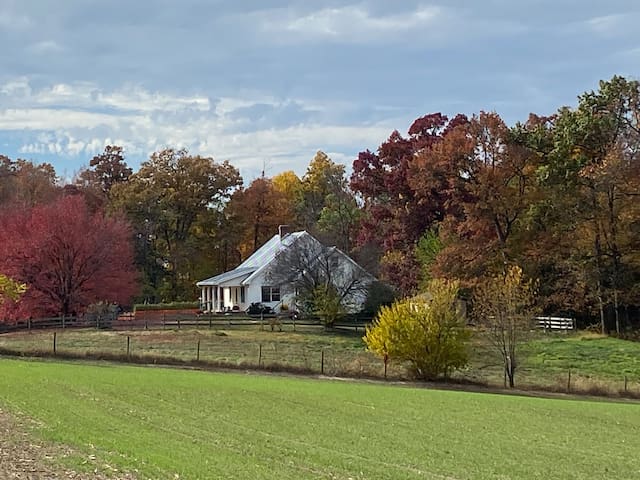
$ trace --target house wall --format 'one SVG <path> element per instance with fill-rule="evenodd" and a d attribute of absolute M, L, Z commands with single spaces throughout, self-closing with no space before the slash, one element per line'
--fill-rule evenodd
<path fill-rule="evenodd" d="M 247 286 L 247 299 L 248 303 L 247 307 L 252 303 L 261 303 L 271 307 L 278 310 L 282 302 L 282 296 L 280 301 L 268 302 L 262 302 L 262 286 L 265 285 L 265 272 L 261 272 L 251 280 L 251 284 Z"/>

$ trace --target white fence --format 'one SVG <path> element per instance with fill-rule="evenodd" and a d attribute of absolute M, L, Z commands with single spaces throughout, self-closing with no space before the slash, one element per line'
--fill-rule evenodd
<path fill-rule="evenodd" d="M 575 330 L 575 320 L 571 318 L 561 317 L 552 317 L 550 316 L 546 317 L 540 316 L 535 318 L 537 327 L 541 328 L 545 330 L 561 330 L 565 331 L 570 330 Z"/>

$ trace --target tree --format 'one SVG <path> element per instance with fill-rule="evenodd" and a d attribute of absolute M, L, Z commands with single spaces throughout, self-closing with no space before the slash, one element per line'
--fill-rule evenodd
<path fill-rule="evenodd" d="M 457 305 L 457 298 L 459 287 L 458 282 L 438 279 L 429 282 L 430 301 L 418 298 L 402 299 L 387 307 L 382 307 L 374 323 L 367 328 L 364 340 L 369 350 L 388 360 L 407 362 L 411 365 L 411 371 L 417 379 L 432 380 L 442 376 L 448 377 L 453 371 L 466 365 L 468 356 L 466 343 L 470 336 L 465 324 L 465 320 Z"/>
<path fill-rule="evenodd" d="M 366 298 L 368 287 L 375 279 L 336 247 L 327 247 L 310 235 L 306 234 L 297 238 L 277 255 L 276 260 L 266 275 L 270 284 L 280 286 L 282 295 L 295 295 L 297 306 L 303 313 L 320 315 L 326 327 L 331 327 L 342 312 L 354 312 L 360 309 Z"/>
<path fill-rule="evenodd" d="M 97 301 L 105 301 L 127 305 L 137 288 L 135 271 L 133 265 L 130 227 L 122 220 L 90 212 L 81 196 L 67 196 L 47 205 L 40 205 L 24 211 L 4 211 L 0 223 L 0 270 L 19 282 L 29 286 L 18 304 L 7 302 L 3 307 L 7 315 L 14 319 L 23 316 L 67 315 L 83 312 L 88 305 Z"/>
<path fill-rule="evenodd" d="M 51 164 L 45 163 L 35 165 L 30 161 L 20 159 L 13 161 L 7 157 L 0 155 L 0 205 L 13 205 L 22 208 L 28 208 L 40 203 L 50 202 L 58 195 L 59 189 L 56 184 L 57 178 L 54 168 Z"/>
<path fill-rule="evenodd" d="M 309 231 L 315 231 L 317 223 L 323 210 L 327 203 L 327 199 L 329 195 L 339 195 L 347 190 L 347 181 L 345 177 L 345 166 L 334 163 L 327 154 L 319 150 L 311 161 L 301 182 L 300 197 L 298 204 L 298 212 L 299 224 L 305 229 Z"/>
<path fill-rule="evenodd" d="M 539 161 L 538 157 L 515 142 L 511 131 L 497 114 L 482 112 L 466 123 L 458 126 L 431 152 L 432 156 L 446 162 L 453 160 L 454 167 L 449 176 L 450 205 L 440 230 L 444 243 L 432 266 L 436 274 L 453 276 L 473 285 L 487 271 L 497 272 L 503 270 L 506 265 L 518 261 L 522 244 L 519 234 L 525 229 L 523 219 L 536 198 L 536 174 Z"/>
<path fill-rule="evenodd" d="M 640 194 L 640 83 L 615 76 L 609 81 L 601 81 L 599 91 L 581 94 L 577 109 L 562 108 L 558 113 L 553 134 L 553 149 L 548 155 L 548 163 L 542 173 L 545 183 L 550 189 L 562 215 L 557 215 L 551 229 L 555 231 L 568 231 L 575 234 L 578 241 L 567 247 L 563 256 L 569 259 L 570 271 L 575 274 L 574 283 L 580 278 L 586 286 L 585 295 L 594 298 L 603 333 L 607 331 L 605 323 L 607 308 L 614 314 L 616 330 L 620 332 L 620 313 L 622 305 L 639 301 L 633 286 L 638 275 L 637 258 L 640 245 L 635 229 L 638 198 Z"/>
<path fill-rule="evenodd" d="M 353 247 L 355 237 L 361 214 L 360 210 L 353 195 L 345 189 L 339 192 L 328 194 L 325 199 L 325 205 L 321 211 L 317 223 L 317 229 L 319 234 L 324 241 L 334 244 L 344 251 L 350 253 Z"/>
<path fill-rule="evenodd" d="M 123 210 L 131 221 L 136 234 L 136 259 L 144 274 L 146 299 L 153 301 L 172 301 L 180 299 L 192 299 L 195 294 L 196 269 L 203 261 L 200 255 L 214 255 L 214 244 L 202 245 L 211 240 L 211 235 L 203 229 L 205 225 L 211 225 L 211 215 L 222 212 L 232 193 L 242 182 L 238 170 L 227 162 L 217 163 L 211 158 L 189 155 L 186 150 L 165 149 L 154 153 L 128 181 L 116 184 L 111 190 L 111 207 L 113 211 Z"/>
<path fill-rule="evenodd" d="M 433 163 L 429 152 L 457 125 L 466 122 L 466 116 L 457 116 L 450 121 L 439 112 L 415 119 L 405 139 L 397 130 L 393 132 L 387 140 L 381 144 L 376 153 L 367 150 L 360 153 L 354 162 L 350 185 L 363 203 L 363 212 L 358 239 L 360 246 L 372 242 L 379 245 L 388 256 L 382 259 L 381 273 L 391 284 L 401 286 L 400 292 L 405 295 L 415 292 L 419 278 L 415 273 L 415 244 L 426 230 L 444 219 L 448 188 L 441 188 L 447 177 L 446 162 L 439 164 Z M 395 262 L 401 257 L 403 262 Z"/>
<path fill-rule="evenodd" d="M 242 233 L 238 249 L 244 259 L 254 252 L 278 231 L 279 225 L 289 225 L 295 221 L 295 214 L 285 194 L 275 188 L 272 179 L 261 177 L 252 181 L 247 189 L 240 189 L 235 192 L 225 209 L 240 225 Z"/>
<path fill-rule="evenodd" d="M 518 365 L 519 348 L 532 328 L 536 310 L 536 281 L 525 279 L 521 268 L 517 266 L 511 266 L 503 273 L 487 279 L 476 288 L 473 301 L 473 314 L 478 324 L 483 330 L 494 348 L 502 359 L 505 377 L 505 387 L 508 378 L 509 387 L 513 388 L 515 384 L 515 375 Z"/>
<path fill-rule="evenodd" d="M 90 161 L 89 168 L 81 171 L 76 182 L 79 185 L 88 188 L 94 188 L 107 197 L 113 186 L 118 183 L 126 182 L 134 171 L 128 166 L 125 160 L 124 151 L 122 147 L 113 145 L 108 145 L 101 154 L 94 156 Z"/>

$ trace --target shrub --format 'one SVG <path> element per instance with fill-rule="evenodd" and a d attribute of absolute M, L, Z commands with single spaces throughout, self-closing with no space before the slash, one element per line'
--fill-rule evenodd
<path fill-rule="evenodd" d="M 443 376 L 448 377 L 453 371 L 466 365 L 468 358 L 466 345 L 470 334 L 465 325 L 465 319 L 457 307 L 456 302 L 459 286 L 458 282 L 452 282 L 441 280 L 431 280 L 428 286 L 431 300 L 406 299 L 396 302 L 388 307 L 382 307 L 374 323 L 367 328 L 364 340 L 369 350 L 385 358 L 410 364 L 411 372 L 416 378 L 430 380 Z"/>
<path fill-rule="evenodd" d="M 257 302 L 251 304 L 246 311 L 247 314 L 252 315 L 258 315 L 262 314 L 265 315 L 269 315 L 274 314 L 274 310 L 270 306 Z"/>

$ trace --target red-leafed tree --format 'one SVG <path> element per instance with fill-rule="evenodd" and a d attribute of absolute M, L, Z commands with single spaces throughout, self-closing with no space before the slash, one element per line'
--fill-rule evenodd
<path fill-rule="evenodd" d="M 136 273 L 134 269 L 130 229 L 127 223 L 117 218 L 106 217 L 101 213 L 91 213 L 82 196 L 65 196 L 50 204 L 37 206 L 27 210 L 6 210 L 0 213 L 0 272 L 27 286 L 27 291 L 17 303 L 5 302 L 0 313 L 0 318 L 15 319 L 28 316 L 65 315 L 83 312 L 89 304 L 99 301 L 127 304 L 136 290 Z"/>
<path fill-rule="evenodd" d="M 435 113 L 415 119 L 408 132 L 408 137 L 403 137 L 398 131 L 394 131 L 386 142 L 381 144 L 376 154 L 370 151 L 361 152 L 353 164 L 353 173 L 351 177 L 351 187 L 362 199 L 364 212 L 359 239 L 361 245 L 372 243 L 382 247 L 384 253 L 381 268 L 382 275 L 404 293 L 410 293 L 417 285 L 415 247 L 424 232 L 445 217 L 446 191 L 438 187 L 440 183 L 446 183 L 446 172 L 437 171 L 440 166 L 431 163 L 429 152 L 456 126 L 467 122 L 466 116 L 458 115 L 450 121 L 443 114 Z M 428 186 L 421 178 L 432 183 Z"/>

